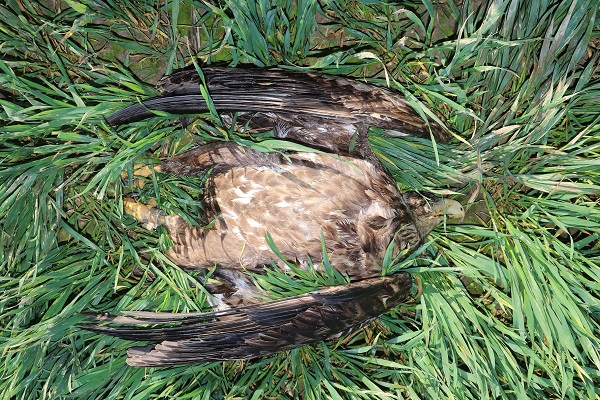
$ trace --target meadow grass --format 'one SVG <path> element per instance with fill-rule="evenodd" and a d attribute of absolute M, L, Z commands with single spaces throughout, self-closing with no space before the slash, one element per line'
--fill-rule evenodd
<path fill-rule="evenodd" d="M 8 0 L 0 9 L 0 399 L 292 398 L 593 399 L 600 399 L 600 62 L 600 27 L 596 0 L 491 0 L 458 2 L 298 1 L 54 1 Z M 249 361 L 200 364 L 175 368 L 136 369 L 125 365 L 126 350 L 132 343 L 78 329 L 84 312 L 135 310 L 186 312 L 207 310 L 206 293 L 194 275 L 170 264 L 163 254 L 169 243 L 163 230 L 148 232 L 123 212 L 122 198 L 129 195 L 155 200 L 167 213 L 178 213 L 193 224 L 201 208 L 202 179 L 152 175 L 142 189 L 120 175 L 138 165 L 181 152 L 199 141 L 252 139 L 228 130 L 210 113 L 184 127 L 175 120 L 156 118 L 114 130 L 103 118 L 125 105 L 156 94 L 154 84 L 164 75 L 194 63 L 200 65 L 278 65 L 355 77 L 403 92 L 419 112 L 427 113 L 425 105 L 442 113 L 455 137 L 450 144 L 433 144 L 427 140 L 391 138 L 375 130 L 370 137 L 373 147 L 403 189 L 428 190 L 460 199 L 468 211 L 463 224 L 439 226 L 424 246 L 400 264 L 387 263 L 385 271 L 409 270 L 421 279 L 423 292 L 416 301 L 386 315 L 351 337 Z M 274 298 L 308 291 L 317 286 L 345 281 L 331 271 L 323 276 L 299 271 L 292 277 L 273 269 L 258 281 Z"/>

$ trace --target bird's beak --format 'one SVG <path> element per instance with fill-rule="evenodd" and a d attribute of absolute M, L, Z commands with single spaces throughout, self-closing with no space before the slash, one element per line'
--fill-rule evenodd
<path fill-rule="evenodd" d="M 460 219 L 464 218 L 465 214 L 464 209 L 460 203 L 454 200 L 450 199 L 444 199 L 440 202 L 438 211 L 440 216 L 444 216 L 448 219 Z"/>

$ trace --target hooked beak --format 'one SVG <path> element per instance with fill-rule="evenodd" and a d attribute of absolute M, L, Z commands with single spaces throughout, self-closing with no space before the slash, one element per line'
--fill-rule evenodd
<path fill-rule="evenodd" d="M 444 216 L 448 219 L 460 219 L 464 218 L 465 214 L 464 209 L 460 203 L 454 200 L 450 199 L 443 199 L 443 201 L 439 203 L 438 208 L 435 213 L 440 216 Z"/>

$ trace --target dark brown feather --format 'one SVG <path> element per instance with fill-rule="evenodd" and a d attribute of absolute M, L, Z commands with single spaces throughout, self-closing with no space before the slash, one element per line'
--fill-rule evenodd
<path fill-rule="evenodd" d="M 363 326 L 368 322 L 406 300 L 410 295 L 412 280 L 409 273 L 402 273 L 392 276 L 375 278 L 339 286 L 333 286 L 302 295 L 223 311 L 194 314 L 180 314 L 127 312 L 128 317 L 115 317 L 97 316 L 96 320 L 122 325 L 127 323 L 131 326 L 84 325 L 85 329 L 135 341 L 161 342 L 153 348 L 134 348 L 129 350 L 127 364 L 142 367 L 176 365 L 200 362 L 243 359 L 264 356 L 346 334 Z"/>
<path fill-rule="evenodd" d="M 238 111 L 266 113 L 266 117 L 257 118 L 255 127 L 269 129 L 285 126 L 288 128 L 276 129 L 276 136 L 309 144 L 316 148 L 323 148 L 341 154 L 348 154 L 348 147 L 359 126 L 376 126 L 396 135 L 407 135 L 428 138 L 432 135 L 437 141 L 446 142 L 451 137 L 444 128 L 431 118 L 426 122 L 399 93 L 351 79 L 335 76 L 273 68 L 263 69 L 206 68 L 202 70 L 208 91 L 216 109 L 221 113 Z M 205 99 L 200 90 L 202 82 L 196 70 L 186 70 L 164 78 L 161 84 L 163 91 L 162 96 L 135 104 L 119 111 L 107 118 L 108 123 L 115 126 L 152 117 L 158 111 L 180 114 L 196 114 L 208 111 Z M 359 143 L 356 154 L 361 155 L 360 151 L 369 151 L 366 143 Z"/>

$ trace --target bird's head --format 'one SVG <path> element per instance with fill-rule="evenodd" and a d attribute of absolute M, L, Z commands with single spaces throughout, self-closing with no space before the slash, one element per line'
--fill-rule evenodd
<path fill-rule="evenodd" d="M 402 194 L 404 202 L 412 216 L 413 221 L 416 226 L 421 238 L 425 238 L 430 232 L 445 219 L 460 219 L 464 217 L 464 210 L 461 204 L 455 200 L 449 199 L 439 198 L 429 193 L 406 192 Z"/>

